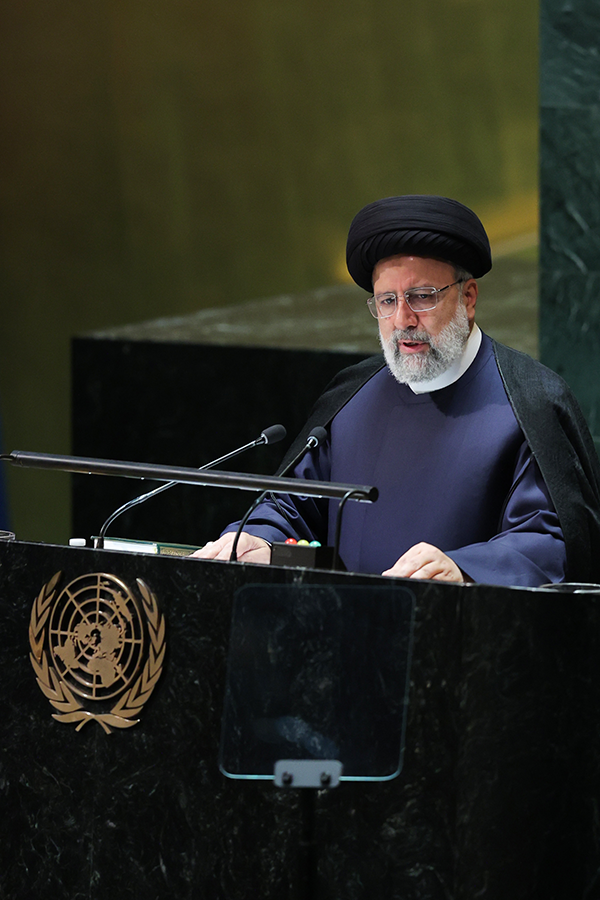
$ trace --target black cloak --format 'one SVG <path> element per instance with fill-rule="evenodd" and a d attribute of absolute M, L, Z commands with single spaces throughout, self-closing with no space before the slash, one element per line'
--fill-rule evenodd
<path fill-rule="evenodd" d="M 497 365 L 514 413 L 543 476 L 557 513 L 565 540 L 567 561 L 567 582 L 600 583 L 600 464 L 589 429 L 574 395 L 561 377 L 529 356 L 492 340 Z M 309 419 L 284 458 L 280 471 L 301 451 L 313 427 L 327 426 L 338 412 L 351 398 L 385 363 L 382 356 L 376 356 L 341 371 L 328 386 L 315 405 Z"/>

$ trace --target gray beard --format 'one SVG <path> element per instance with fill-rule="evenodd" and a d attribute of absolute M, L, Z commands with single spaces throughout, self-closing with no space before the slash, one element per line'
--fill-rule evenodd
<path fill-rule="evenodd" d="M 401 383 L 430 381 L 436 378 L 448 369 L 463 353 L 470 334 L 469 320 L 464 302 L 460 302 L 453 320 L 435 337 L 424 331 L 420 332 L 415 329 L 402 329 L 394 331 L 388 340 L 384 341 L 380 336 L 380 341 L 386 362 L 397 381 Z M 404 354 L 397 348 L 400 340 L 408 340 L 418 342 L 425 342 L 429 344 L 429 351 L 413 354 Z"/>

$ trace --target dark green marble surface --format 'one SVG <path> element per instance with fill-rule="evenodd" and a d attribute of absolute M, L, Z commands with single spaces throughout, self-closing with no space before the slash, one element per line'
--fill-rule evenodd
<path fill-rule="evenodd" d="M 600 29 L 600 9 L 596 0 L 541 0 L 540 45 L 540 63 L 541 67 L 540 98 L 542 107 L 561 107 L 571 109 L 596 106 L 599 100 L 600 72 L 598 65 L 598 48 Z"/>
<path fill-rule="evenodd" d="M 541 103 L 540 162 L 541 224 L 540 233 L 540 359 L 561 374 L 574 390 L 598 445 L 600 441 L 600 213 L 600 165 L 598 151 L 600 140 L 600 8 L 595 0 L 576 0 L 566 3 L 555 0 L 541 0 L 541 58 L 540 81 Z"/>
<path fill-rule="evenodd" d="M 589 426 L 598 448 L 600 429 L 600 271 L 582 272 L 572 268 L 545 268 L 541 276 L 540 282 L 546 298 L 540 309 L 540 344 L 542 361 L 561 375 L 570 385 L 583 409 Z"/>

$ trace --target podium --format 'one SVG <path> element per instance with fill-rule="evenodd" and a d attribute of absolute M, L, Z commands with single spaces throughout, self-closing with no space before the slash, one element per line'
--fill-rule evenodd
<path fill-rule="evenodd" d="M 599 613 L 596 595 L 396 580 L 346 573 L 226 563 L 0 541 L 0 587 L 2 702 L 0 757 L 0 882 L 2 895 L 12 900 L 140 898 L 295 900 L 301 878 L 303 790 L 277 787 L 271 780 L 231 779 L 220 770 L 219 759 L 233 606 L 246 591 L 317 588 L 339 598 L 341 617 L 349 587 L 389 600 L 410 593 L 414 598 L 414 629 L 403 764 L 398 776 L 379 782 L 347 782 L 314 794 L 315 900 L 374 898 L 470 900 L 474 897 L 570 900 L 600 897 L 598 832 L 595 822 L 598 789 Z M 99 586 L 111 594 L 115 618 L 100 620 Z M 93 662 L 94 686 L 84 683 L 78 654 Z M 134 665 L 134 655 L 145 640 L 146 657 Z M 127 645 L 118 659 L 106 650 Z"/>

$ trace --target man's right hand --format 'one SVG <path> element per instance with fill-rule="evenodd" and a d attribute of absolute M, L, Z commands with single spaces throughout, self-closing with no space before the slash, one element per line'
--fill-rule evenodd
<path fill-rule="evenodd" d="M 242 531 L 237 547 L 237 557 L 238 561 L 262 564 L 269 564 L 271 557 L 271 548 L 267 541 Z M 235 537 L 235 532 L 231 532 L 224 535 L 214 542 L 210 541 L 203 547 L 193 553 L 191 557 L 207 559 L 230 560 L 231 550 Z"/>

